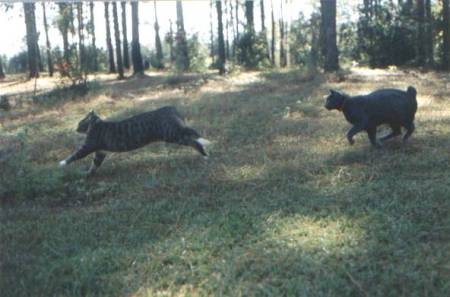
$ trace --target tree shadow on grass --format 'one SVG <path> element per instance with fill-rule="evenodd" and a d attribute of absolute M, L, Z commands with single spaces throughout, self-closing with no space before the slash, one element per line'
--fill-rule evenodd
<path fill-rule="evenodd" d="M 369 146 L 341 147 L 329 154 L 334 148 L 321 148 L 321 142 L 332 134 L 320 131 L 314 115 L 292 107 L 300 96 L 308 97 L 315 88 L 311 85 L 286 88 L 275 94 L 262 94 L 254 98 L 255 90 L 206 94 L 191 104 L 185 103 L 181 97 L 165 103 L 182 104 L 193 126 L 216 139 L 209 162 L 199 162 L 195 153 L 164 145 L 107 161 L 104 172 L 95 180 L 82 184 L 68 176 L 69 187 L 82 189 L 80 193 L 73 192 L 74 199 L 86 199 L 82 207 L 61 209 L 37 215 L 16 216 L 16 209 L 6 210 L 2 225 L 7 226 L 20 222 L 20 228 L 3 229 L 5 284 L 24 283 L 28 289 L 18 286 L 4 285 L 7 295 L 139 295 L 163 293 L 171 294 L 288 296 L 293 295 L 386 296 L 415 295 L 418 291 L 443 297 L 449 284 L 445 277 L 446 246 L 448 242 L 445 231 L 448 223 L 446 194 L 450 184 L 444 173 L 448 171 L 442 158 L 443 149 L 440 145 L 448 144 L 448 140 L 432 141 L 419 134 L 417 140 L 419 149 L 405 152 L 394 147 L 381 152 L 372 152 Z M 286 116 L 286 105 L 303 116 Z M 297 127 L 304 139 L 285 142 L 295 135 Z M 437 168 L 442 171 L 440 176 L 426 176 Z M 412 176 L 413 169 L 419 167 L 424 175 Z M 439 154 L 424 157 L 426 151 L 439 150 Z M 298 95 L 300 88 L 307 93 Z M 428 143 L 427 150 L 419 148 Z M 135 108 L 144 108 L 147 102 Z"/>

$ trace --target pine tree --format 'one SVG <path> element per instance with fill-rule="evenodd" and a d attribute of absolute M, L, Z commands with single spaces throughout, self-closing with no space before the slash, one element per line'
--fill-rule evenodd
<path fill-rule="evenodd" d="M 187 42 L 186 35 L 184 27 L 184 23 L 182 3 L 181 0 L 176 0 L 177 18 L 177 31 L 176 42 L 177 56 L 176 54 L 177 61 L 177 65 L 181 70 L 185 71 L 190 68 L 190 62 L 189 58 Z"/>
<path fill-rule="evenodd" d="M 163 58 L 163 54 L 161 41 L 159 33 L 159 25 L 158 21 L 157 14 L 156 0 L 154 0 L 154 6 L 155 22 L 154 26 L 155 32 L 155 41 L 156 53 L 156 57 L 158 61 L 159 65 L 156 67 L 161 69 L 164 68 Z"/>
<path fill-rule="evenodd" d="M 449 0 L 442 0 L 442 5 L 443 5 L 442 9 L 443 19 L 443 37 L 442 58 L 442 65 L 443 69 L 448 70 L 450 70 L 450 62 L 449 58 L 450 44 L 450 11 Z"/>
<path fill-rule="evenodd" d="M 218 54 L 219 52 L 218 61 L 218 65 L 220 75 L 225 73 L 225 67 L 226 57 L 224 39 L 223 29 L 222 10 L 222 1 L 218 0 L 220 1 L 216 1 L 217 18 L 218 22 Z"/>
<path fill-rule="evenodd" d="M 90 14 L 89 33 L 91 34 L 92 38 L 92 55 L 93 55 L 92 59 L 94 63 L 93 64 L 93 69 L 94 71 L 98 71 L 99 70 L 98 63 L 97 55 L 96 40 L 95 30 L 94 13 L 94 3 L 92 0 L 90 3 Z"/>
<path fill-rule="evenodd" d="M 111 39 L 110 23 L 109 14 L 109 2 L 105 2 L 104 5 L 105 18 L 106 34 L 106 43 L 108 51 L 109 71 L 109 73 L 116 73 L 116 69 L 114 59 L 114 53 L 112 44 Z"/>
<path fill-rule="evenodd" d="M 124 68 L 129 70 L 130 66 L 129 51 L 127 34 L 127 30 L 126 11 L 126 2 L 122 1 L 121 3 L 122 13 L 122 24 L 123 44 L 123 60 Z"/>
<path fill-rule="evenodd" d="M 121 46 L 119 24 L 118 20 L 117 3 L 115 2 L 112 3 L 113 7 L 113 17 L 115 36 L 116 49 L 116 53 L 117 69 L 119 74 L 118 78 L 123 80 L 124 76 L 124 72 L 122 60 L 121 50 Z"/>
<path fill-rule="evenodd" d="M 26 37 L 28 58 L 29 76 L 31 78 L 39 77 L 39 57 L 38 40 L 38 36 L 36 28 L 35 9 L 35 3 L 23 3 L 24 11 L 25 15 L 26 31 Z"/>
<path fill-rule="evenodd" d="M 132 55 L 133 71 L 134 75 L 139 74 L 143 74 L 144 70 L 142 58 L 140 48 L 139 33 L 139 29 L 138 6 L 139 2 L 133 2 L 131 3 L 132 11 Z"/>
<path fill-rule="evenodd" d="M 336 0 L 321 0 L 321 29 L 323 41 L 322 45 L 324 54 L 325 62 L 324 67 L 325 71 L 335 71 L 339 69 L 339 65 L 337 45 L 336 40 Z"/>
<path fill-rule="evenodd" d="M 51 78 L 53 75 L 54 70 L 53 63 L 51 55 L 51 47 L 49 38 L 48 33 L 48 25 L 47 20 L 45 3 L 43 1 L 42 5 L 43 11 L 43 16 L 44 28 L 46 39 L 46 47 L 47 59 L 47 63 L 49 75 Z"/>

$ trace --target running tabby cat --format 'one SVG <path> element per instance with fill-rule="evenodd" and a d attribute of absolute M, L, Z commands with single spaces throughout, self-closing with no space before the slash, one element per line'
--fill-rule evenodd
<path fill-rule="evenodd" d="M 60 166 L 64 166 L 72 162 L 83 158 L 92 153 L 96 153 L 88 174 L 93 174 L 102 163 L 106 156 L 104 151 L 115 152 L 121 152 L 130 151 L 144 146 L 150 143 L 158 141 L 164 141 L 170 143 L 176 143 L 182 145 L 191 146 L 206 158 L 208 157 L 203 147 L 209 143 L 206 139 L 200 137 L 200 134 L 192 128 L 186 126 L 183 118 L 173 106 L 167 106 L 156 110 L 142 113 L 120 121 L 107 121 L 103 120 L 93 111 L 89 112 L 84 119 L 79 122 L 77 132 L 86 134 L 86 138 L 84 144 L 74 153 L 64 160 L 60 162 Z"/>

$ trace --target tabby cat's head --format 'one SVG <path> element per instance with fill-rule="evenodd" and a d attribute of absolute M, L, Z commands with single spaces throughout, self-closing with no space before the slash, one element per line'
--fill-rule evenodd
<path fill-rule="evenodd" d="M 82 133 L 87 133 L 88 130 L 91 125 L 96 122 L 100 119 L 94 111 L 92 110 L 78 123 L 77 132 Z"/>

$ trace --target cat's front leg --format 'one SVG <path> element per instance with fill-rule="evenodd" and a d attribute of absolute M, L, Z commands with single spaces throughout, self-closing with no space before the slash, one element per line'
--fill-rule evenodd
<path fill-rule="evenodd" d="M 81 148 L 67 158 L 59 162 L 59 164 L 61 167 L 65 166 L 74 161 L 81 159 L 85 157 L 91 153 L 94 152 L 94 149 L 89 146 L 85 145 L 84 144 Z"/>

